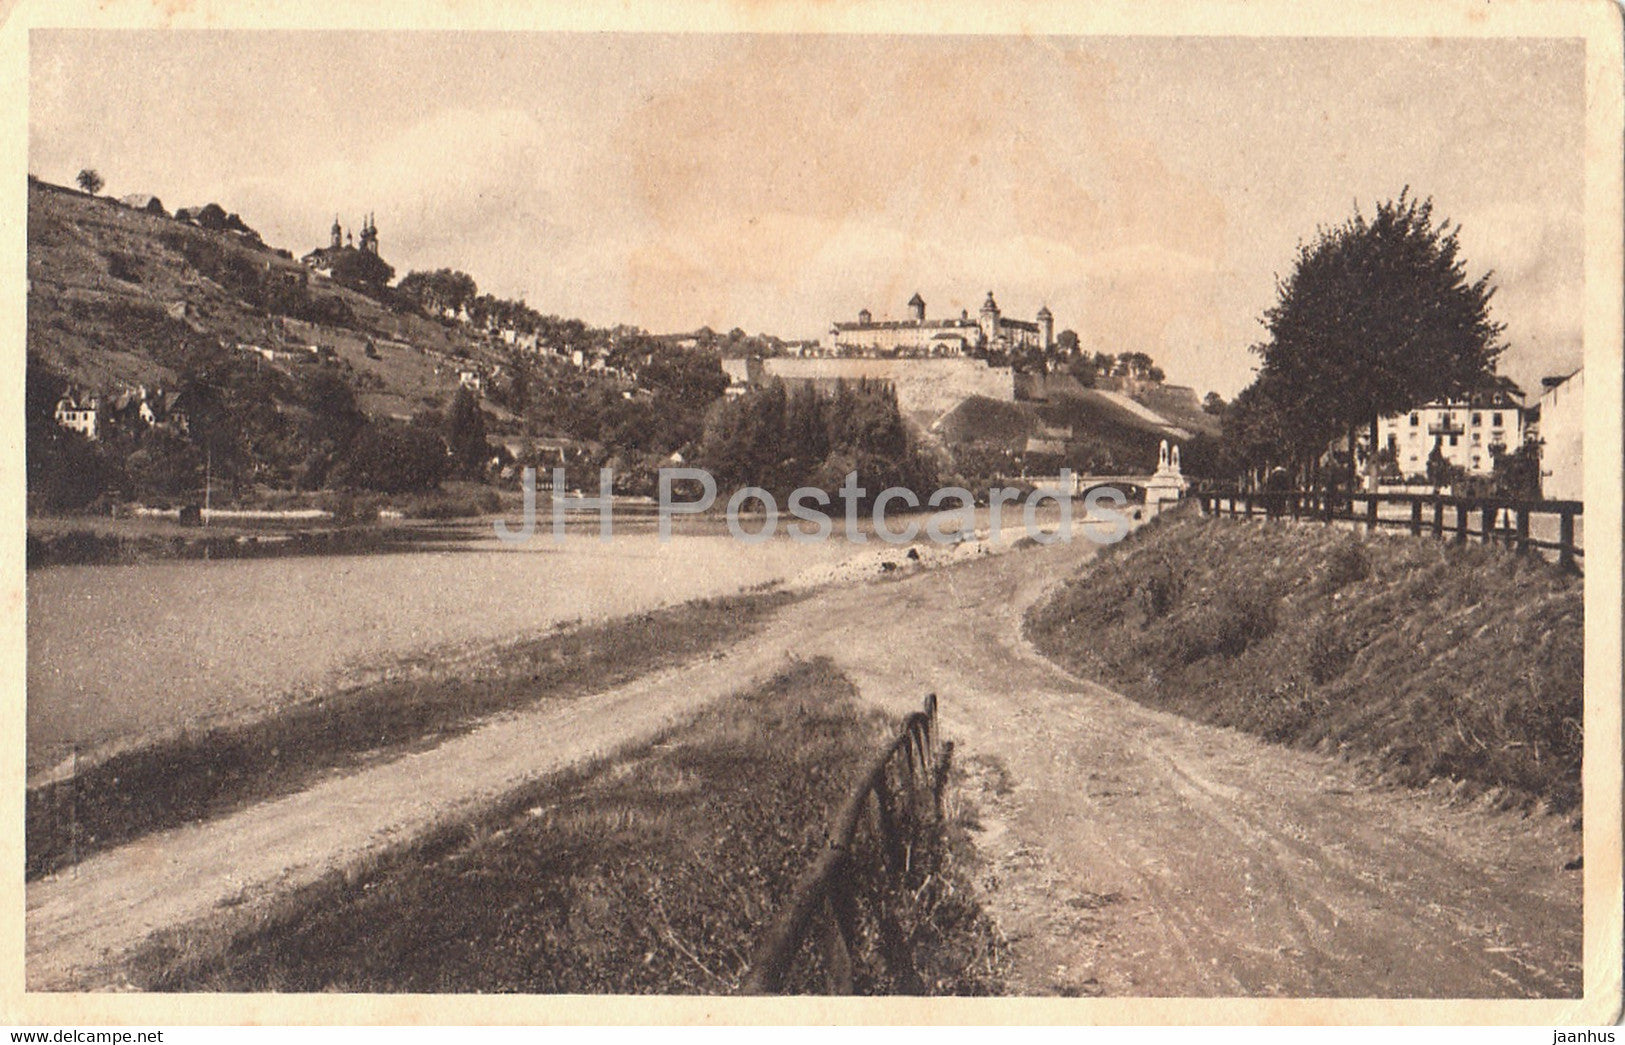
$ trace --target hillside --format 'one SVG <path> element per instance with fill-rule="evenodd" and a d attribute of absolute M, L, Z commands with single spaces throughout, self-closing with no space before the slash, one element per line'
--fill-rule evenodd
<path fill-rule="evenodd" d="M 1164 395 L 1159 387 L 1134 397 L 1108 390 L 1086 389 L 1067 378 L 1064 383 L 1051 380 L 1048 399 L 1002 402 L 978 396 L 967 397 L 931 426 L 931 432 L 960 457 L 975 453 L 1029 458 L 1029 470 L 1035 472 L 1064 464 L 1078 472 L 1102 474 L 1150 472 L 1156 465 L 1159 445 L 1163 439 L 1183 443 L 1195 437 L 1214 434 L 1218 428 L 1211 416 L 1202 414 L 1200 421 L 1181 411 L 1170 417 L 1148 403 L 1181 406 L 1179 394 Z"/>
<path fill-rule="evenodd" d="M 349 515 L 354 490 L 401 496 L 436 490 L 446 479 L 495 480 L 510 466 L 561 463 L 585 479 L 611 461 L 629 492 L 648 492 L 657 463 L 698 440 L 705 411 L 728 385 L 714 351 L 684 348 L 630 327 L 598 328 L 476 291 L 472 278 L 449 270 L 408 274 L 392 286 L 387 243 L 369 226 L 366 250 L 310 251 L 304 264 L 268 245 L 239 217 L 214 204 L 168 214 L 158 205 L 136 207 L 29 179 L 27 375 L 28 487 L 31 512 L 108 511 L 131 502 L 177 508 L 212 498 L 214 507 L 288 505 L 290 497 Z M 469 299 L 452 308 L 425 292 L 445 277 L 463 282 Z"/>
<path fill-rule="evenodd" d="M 333 350 L 338 365 L 368 414 L 405 417 L 421 409 L 441 407 L 458 386 L 458 360 L 488 367 L 499 361 L 479 340 L 456 328 L 388 308 L 378 301 L 311 272 L 290 256 L 228 231 L 214 231 L 105 199 L 30 181 L 28 227 L 28 351 L 30 359 L 77 388 L 105 393 L 127 386 L 172 384 L 210 360 L 213 348 L 243 345 L 308 354 L 310 344 Z M 292 374 L 296 363 L 261 360 L 261 364 Z M 366 357 L 367 340 L 375 342 L 380 359 Z"/>

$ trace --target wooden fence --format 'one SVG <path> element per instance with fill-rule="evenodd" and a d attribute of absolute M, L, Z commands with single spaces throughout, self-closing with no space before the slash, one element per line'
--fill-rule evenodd
<path fill-rule="evenodd" d="M 1576 538 L 1576 521 L 1584 511 L 1580 501 L 1526 501 L 1491 498 L 1456 497 L 1433 494 L 1375 493 L 1352 491 L 1245 491 L 1230 489 L 1213 489 L 1194 493 L 1205 514 L 1252 518 L 1258 516 L 1331 521 L 1364 522 L 1371 531 L 1381 527 L 1407 529 L 1412 535 L 1428 534 L 1462 543 L 1473 537 L 1487 543 L 1503 543 L 1521 552 L 1536 550 L 1556 551 L 1562 566 L 1576 570 L 1584 549 Z M 1542 538 L 1531 533 L 1531 521 L 1556 518 L 1556 539 Z M 1384 505 L 1404 507 L 1401 512 L 1384 514 Z"/>
<path fill-rule="evenodd" d="M 813 928 L 821 929 L 820 953 L 830 994 L 851 994 L 854 990 L 854 966 L 857 959 L 860 899 L 854 873 L 854 850 L 865 815 L 873 811 L 873 831 L 865 834 L 878 843 L 884 873 L 896 877 L 906 872 L 910 851 L 910 827 L 939 824 L 943 816 L 943 793 L 953 745 L 939 741 L 936 695 L 927 695 L 922 710 L 911 714 L 857 782 L 833 821 L 826 847 L 798 881 L 787 906 L 759 943 L 743 990 L 751 994 L 783 993 L 796 959 Z M 892 914 L 875 903 L 882 956 L 892 976 L 906 985 L 914 975 L 912 961 Z"/>

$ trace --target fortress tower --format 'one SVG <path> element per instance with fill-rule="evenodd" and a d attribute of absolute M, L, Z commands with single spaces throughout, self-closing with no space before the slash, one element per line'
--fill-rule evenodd
<path fill-rule="evenodd" d="M 1054 324 L 1053 315 L 1046 306 L 1042 306 L 1036 315 L 1036 319 L 1039 330 L 1039 347 L 1045 351 L 1050 350 L 1054 344 Z"/>
<path fill-rule="evenodd" d="M 985 343 L 990 345 L 998 340 L 1000 333 L 1000 311 L 994 299 L 993 293 L 990 289 L 984 302 L 979 311 L 979 323 Z"/>

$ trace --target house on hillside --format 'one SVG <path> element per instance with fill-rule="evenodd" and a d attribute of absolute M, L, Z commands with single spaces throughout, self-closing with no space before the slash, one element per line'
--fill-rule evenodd
<path fill-rule="evenodd" d="M 93 394 L 83 394 L 70 389 L 65 391 L 56 403 L 54 415 L 57 424 L 64 428 L 78 432 L 93 441 L 100 437 L 101 413 L 99 397 Z"/>

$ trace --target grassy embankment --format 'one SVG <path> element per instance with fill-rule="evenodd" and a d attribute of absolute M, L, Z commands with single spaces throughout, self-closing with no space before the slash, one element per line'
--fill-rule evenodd
<path fill-rule="evenodd" d="M 268 910 L 231 912 L 151 940 L 128 968 L 135 984 L 150 990 L 605 993 L 734 993 L 746 978 L 751 952 L 824 842 L 826 826 L 856 777 L 895 725 L 857 702 L 855 688 L 826 661 L 801 663 L 757 689 L 731 696 L 651 743 L 524 787 L 473 820 L 445 826 L 358 867 L 340 871 L 272 902 Z M 860 864 L 860 889 L 883 889 L 883 903 L 898 916 L 924 990 L 933 993 L 988 993 L 998 989 L 1001 949 L 996 932 L 974 901 L 960 863 L 970 853 L 961 827 L 920 840 L 905 880 L 886 883 L 873 862 Z M 873 959 L 875 926 L 866 920 L 856 973 L 861 992 L 897 992 L 899 979 Z M 802 962 L 793 989 L 818 991 L 823 985 L 815 963 Z"/>
<path fill-rule="evenodd" d="M 1097 679 L 1142 703 L 1297 746 L 1336 751 L 1367 762 L 1389 780 L 1411 785 L 1445 782 L 1463 794 L 1487 794 L 1508 807 L 1542 803 L 1556 811 L 1579 809 L 1583 679 L 1583 586 L 1581 580 L 1541 560 L 1494 547 L 1464 546 L 1394 534 L 1368 536 L 1337 527 L 1206 519 L 1183 513 L 1147 527 L 1087 565 L 1051 599 L 1028 612 L 1027 633 L 1042 651 L 1076 673 Z"/>
<path fill-rule="evenodd" d="M 298 791 L 326 773 L 431 746 L 471 729 L 490 714 L 607 689 L 654 671 L 676 665 L 748 635 L 795 595 L 776 590 L 699 600 L 622 619 L 576 627 L 498 647 L 481 656 L 478 663 L 422 664 L 404 677 L 358 686 L 290 707 L 257 721 L 187 733 L 110 757 L 70 779 L 30 790 L 27 796 L 27 876 L 31 879 L 149 833 L 215 817 L 267 798 Z"/>

